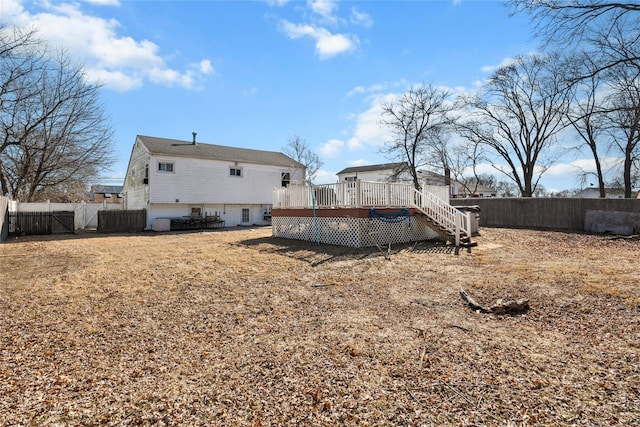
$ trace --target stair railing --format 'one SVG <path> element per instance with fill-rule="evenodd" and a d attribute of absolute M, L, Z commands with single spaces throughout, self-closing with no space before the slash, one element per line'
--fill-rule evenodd
<path fill-rule="evenodd" d="M 461 237 L 471 237 L 471 224 L 469 212 L 464 213 L 432 193 L 428 192 L 421 192 L 414 189 L 414 207 L 426 215 L 455 238 L 455 245 L 460 247 L 460 241 Z"/>

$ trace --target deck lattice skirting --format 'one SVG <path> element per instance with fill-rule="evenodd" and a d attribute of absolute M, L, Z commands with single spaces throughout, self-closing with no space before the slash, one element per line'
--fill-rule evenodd
<path fill-rule="evenodd" d="M 462 237 L 471 235 L 464 214 L 448 204 L 448 187 L 429 188 L 422 191 L 416 191 L 411 184 L 356 181 L 322 185 L 296 185 L 274 190 L 272 214 L 272 235 L 277 237 L 353 247 L 365 247 L 426 240 L 441 239 L 445 236 L 459 247 Z M 392 215 L 403 209 L 409 213 L 396 220 L 391 220 L 384 215 Z M 379 213 L 370 217 L 371 212 Z"/>
<path fill-rule="evenodd" d="M 327 244 L 354 247 L 366 247 L 435 239 L 439 237 L 438 233 L 428 227 L 425 221 L 416 216 L 415 210 L 409 219 L 403 221 L 390 223 L 376 218 L 369 218 L 370 209 L 359 208 L 331 210 L 327 209 L 317 210 L 315 217 L 312 210 L 286 209 L 272 210 L 272 232 L 274 237 L 278 237 Z M 394 209 L 382 211 L 392 212 Z"/>

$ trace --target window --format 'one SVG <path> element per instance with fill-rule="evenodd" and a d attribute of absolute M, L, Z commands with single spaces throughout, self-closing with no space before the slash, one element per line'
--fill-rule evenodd
<path fill-rule="evenodd" d="M 104 198 L 111 198 L 112 196 L 112 194 L 110 193 L 104 193 Z"/>
<path fill-rule="evenodd" d="M 174 164 L 172 163 L 158 163 L 158 171 L 167 172 L 174 172 Z"/>
<path fill-rule="evenodd" d="M 243 208 L 242 211 L 242 222 L 244 223 L 248 223 L 250 219 L 250 210 L 247 208 Z"/>
<path fill-rule="evenodd" d="M 352 177 L 345 177 L 345 181 L 350 182 L 354 182 L 356 181 L 356 177 L 354 176 Z"/>
<path fill-rule="evenodd" d="M 282 187 L 286 187 L 289 185 L 290 181 L 290 173 L 288 172 L 284 172 L 282 173 L 281 174 L 281 183 Z"/>
<path fill-rule="evenodd" d="M 238 168 L 230 168 L 230 176 L 234 176 L 241 177 L 242 175 L 242 169 Z"/>

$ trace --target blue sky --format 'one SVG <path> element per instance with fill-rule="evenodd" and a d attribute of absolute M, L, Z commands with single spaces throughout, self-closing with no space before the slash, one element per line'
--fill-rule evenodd
<path fill-rule="evenodd" d="M 267 150 L 281 151 L 295 134 L 303 138 L 325 163 L 316 181 L 320 183 L 335 182 L 337 172 L 347 167 L 388 162 L 378 151 L 388 136 L 380 125 L 379 105 L 406 91 L 410 84 L 428 83 L 445 86 L 458 93 L 475 89 L 497 66 L 515 56 L 534 51 L 537 44 L 531 35 L 531 26 L 526 16 L 509 17 L 509 11 L 500 1 L 284 1 L 152 1 L 95 0 L 75 1 L 1 0 L 0 24 L 32 25 L 54 45 L 61 45 L 86 68 L 88 77 L 103 82 L 103 104 L 115 133 L 116 166 L 105 175 L 104 183 L 119 184 L 124 176 L 136 134 L 187 140 L 195 130 L 199 142 Z M 548 189 L 576 188 L 575 165 L 589 165 L 588 156 L 576 156 L 556 164 L 540 182 Z"/>

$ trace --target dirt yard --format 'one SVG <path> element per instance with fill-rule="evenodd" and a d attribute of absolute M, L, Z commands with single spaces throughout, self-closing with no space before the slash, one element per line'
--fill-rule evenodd
<path fill-rule="evenodd" d="M 428 243 L 392 246 L 388 258 L 376 248 L 361 250 L 272 238 L 269 227 L 179 234 L 95 235 L 13 239 L 0 245 L 0 425 L 210 425 L 214 426 L 455 425 L 573 425 L 577 426 L 640 425 L 640 241 L 599 236 L 484 228 L 473 251 L 455 256 L 450 247 Z M 499 299 L 528 298 L 530 312 L 509 317 L 476 312 L 465 305 L 458 294 L 462 287 L 477 301 L 489 305 Z"/>

